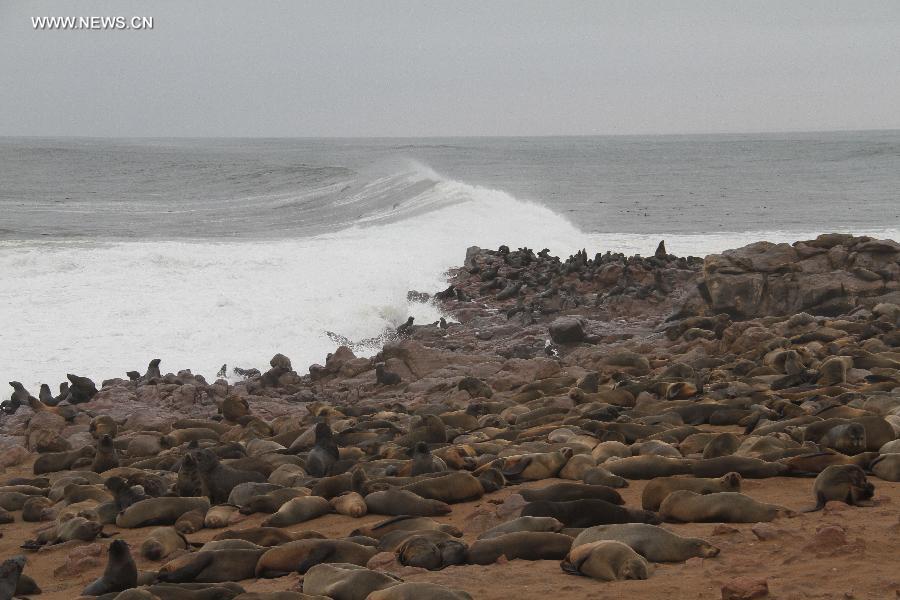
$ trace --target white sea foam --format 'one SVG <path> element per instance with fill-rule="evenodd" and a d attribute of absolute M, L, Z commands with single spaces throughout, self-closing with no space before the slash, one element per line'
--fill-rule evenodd
<path fill-rule="evenodd" d="M 0 368 L 5 381 L 21 380 L 35 393 L 39 383 L 46 382 L 54 389 L 67 373 L 77 373 L 101 380 L 144 368 L 151 357 L 163 358 L 163 372 L 190 368 L 212 379 L 221 365 L 264 368 L 276 351 L 288 355 L 301 374 L 310 363 L 321 362 L 336 345 L 324 332 L 331 331 L 355 340 L 374 336 L 414 315 L 417 323 L 431 323 L 441 316 L 433 305 L 406 302 L 407 290 L 436 291 L 444 288 L 446 270 L 461 263 L 468 245 L 547 248 L 563 257 L 579 249 L 650 254 L 663 236 L 671 253 L 701 255 L 758 240 L 791 241 L 815 235 L 811 232 L 763 232 L 679 236 L 586 234 L 563 217 L 542 206 L 520 201 L 503 192 L 444 179 L 402 208 L 411 213 L 405 220 L 389 222 L 375 217 L 340 232 L 308 238 L 271 241 L 212 242 L 146 241 L 103 243 L 71 242 L 0 242 Z M 409 211 L 419 205 L 431 206 L 430 212 Z M 900 237 L 895 229 L 882 235 Z"/>

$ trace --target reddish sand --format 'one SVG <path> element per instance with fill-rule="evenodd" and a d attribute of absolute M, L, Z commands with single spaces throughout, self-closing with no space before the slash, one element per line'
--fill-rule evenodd
<path fill-rule="evenodd" d="M 406 581 L 430 581 L 466 590 L 477 600 L 507 599 L 534 600 L 552 597 L 556 600 L 592 598 L 693 599 L 719 599 L 723 583 L 740 576 L 766 577 L 772 597 L 782 600 L 805 599 L 893 598 L 900 595 L 900 572 L 896 569 L 900 527 L 896 506 L 900 505 L 900 485 L 873 479 L 877 489 L 875 507 L 850 507 L 832 503 L 822 512 L 804 514 L 768 524 L 697 524 L 665 525 L 677 533 L 706 538 L 722 550 L 714 559 L 694 559 L 684 564 L 657 565 L 650 580 L 605 583 L 562 573 L 557 561 L 513 561 L 503 564 L 451 567 L 437 573 L 402 567 L 399 573 Z M 53 575 L 73 549 L 86 544 L 72 541 L 40 552 L 29 552 L 26 570 L 44 590 L 40 598 L 68 600 L 79 595 L 83 587 L 102 573 L 102 564 L 74 576 Z M 812 506 L 812 479 L 777 478 L 762 480 L 744 480 L 744 492 L 757 499 L 799 510 Z M 454 505 L 452 514 L 440 519 L 462 528 L 468 542 L 489 525 L 486 515 L 518 488 L 513 486 L 474 502 Z M 313 529 L 331 537 L 349 534 L 352 529 L 385 518 L 374 514 L 358 519 L 329 515 L 288 529 L 294 531 Z M 18 522 L 1 527 L 0 556 L 7 557 L 20 552 L 19 546 L 40 524 Z M 130 542 L 140 570 L 157 570 L 160 564 L 139 558 L 137 548 L 148 529 L 124 530 L 107 526 L 106 531 Z M 249 591 L 296 590 L 299 574 L 282 578 L 240 582 Z M 639 506 L 644 482 L 637 481 L 621 492 L 628 506 Z M 188 537 L 193 541 L 207 541 L 221 530 L 204 530 Z M 264 515 L 254 515 L 235 527 L 257 526 Z M 8 470 L 3 479 L 30 473 L 26 467 Z M 831 526 L 844 529 L 845 542 L 834 528 L 816 536 L 817 530 Z M 557 480 L 549 480 L 526 485 L 543 486 Z M 766 539 L 759 540 L 754 528 Z"/>

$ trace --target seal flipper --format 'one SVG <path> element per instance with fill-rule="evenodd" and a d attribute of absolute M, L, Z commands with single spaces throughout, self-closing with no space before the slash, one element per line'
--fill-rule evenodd
<path fill-rule="evenodd" d="M 577 566 L 570 562 L 568 558 L 560 562 L 560 566 L 563 572 L 567 574 L 580 576 L 581 574 L 578 569 Z"/>
<path fill-rule="evenodd" d="M 801 512 L 807 513 L 819 511 L 823 509 L 826 503 L 825 499 L 823 494 L 819 493 L 816 497 L 817 502 L 816 506 L 810 509 L 806 509 Z"/>

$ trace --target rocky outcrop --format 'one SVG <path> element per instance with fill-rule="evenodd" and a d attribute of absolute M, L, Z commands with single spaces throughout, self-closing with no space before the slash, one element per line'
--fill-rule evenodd
<path fill-rule="evenodd" d="M 696 292 L 685 304 L 681 315 L 699 314 L 714 315 L 723 313 L 735 319 L 748 319 L 765 316 L 780 316 L 804 312 L 815 315 L 834 316 L 849 312 L 859 305 L 873 306 L 880 301 L 895 302 L 900 295 L 900 246 L 897 242 L 842 234 L 824 234 L 815 239 L 791 244 L 775 244 L 763 241 L 706 257 Z"/>

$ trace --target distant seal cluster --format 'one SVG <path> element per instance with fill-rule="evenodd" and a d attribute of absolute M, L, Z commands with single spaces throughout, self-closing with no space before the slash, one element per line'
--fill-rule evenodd
<path fill-rule="evenodd" d="M 780 520 L 787 528 L 836 502 L 862 512 L 880 504 L 879 490 L 900 480 L 900 245 L 889 240 L 828 235 L 791 246 L 757 245 L 701 260 L 670 255 L 662 243 L 652 257 L 578 253 L 564 260 L 526 248 L 469 249 L 463 267 L 451 272 L 448 289 L 414 299 L 437 302 L 448 318 L 418 326 L 412 317 L 389 331 L 377 355 L 362 358 L 343 345 L 301 376 L 281 353 L 264 368 L 234 368 L 240 379 L 208 381 L 188 371 L 163 373 L 161 359 L 153 359 L 145 370 L 96 384 L 87 377 L 69 374 L 57 397 L 44 384 L 36 398 L 17 380 L 3 408 L 2 432 L 23 439 L 17 476 L 5 476 L 0 487 L 0 521 L 23 522 L 29 533 L 19 552 L 0 564 L 0 599 L 31 594 L 44 583 L 29 578 L 29 564 L 60 560 L 60 554 L 35 551 L 59 544 L 101 544 L 104 567 L 71 593 L 108 598 L 228 598 L 280 600 L 291 598 L 461 600 L 474 597 L 464 576 L 450 586 L 404 579 L 409 567 L 433 571 L 520 561 L 552 561 L 561 583 L 571 574 L 602 583 L 679 576 L 657 565 L 700 558 L 715 561 L 732 549 L 684 532 L 683 523 L 756 523 Z M 836 288 L 813 299 L 759 297 L 827 265 Z M 803 478 L 807 491 L 784 505 L 767 502 L 752 479 Z M 276 591 L 248 592 L 253 581 L 302 574 Z M 446 517 L 479 501 L 479 517 L 453 527 Z M 638 501 L 626 501 L 635 482 L 642 486 Z M 779 283 L 765 289 L 760 272 Z"/>

